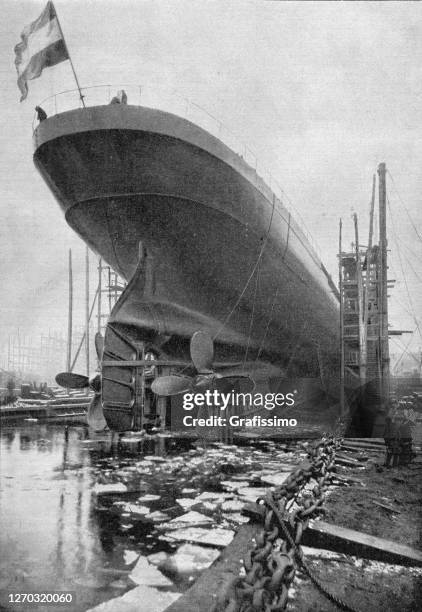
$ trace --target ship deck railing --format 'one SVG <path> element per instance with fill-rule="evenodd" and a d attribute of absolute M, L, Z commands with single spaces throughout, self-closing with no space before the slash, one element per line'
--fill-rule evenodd
<path fill-rule="evenodd" d="M 244 143 L 237 135 L 220 120 L 202 107 L 189 99 L 175 89 L 167 90 L 162 88 L 139 85 L 117 84 L 106 84 L 104 85 L 95 85 L 81 88 L 85 107 L 108 105 L 119 90 L 124 90 L 128 98 L 128 104 L 138 106 L 153 108 L 174 114 L 194 123 L 220 140 L 243 159 L 267 185 L 295 220 L 320 261 L 322 252 L 308 229 L 302 216 L 278 182 L 249 146 Z M 83 108 L 78 88 L 59 92 L 42 100 L 39 104 L 46 112 L 48 117 L 79 108 Z M 37 121 L 35 112 L 32 126 L 35 131 Z"/>

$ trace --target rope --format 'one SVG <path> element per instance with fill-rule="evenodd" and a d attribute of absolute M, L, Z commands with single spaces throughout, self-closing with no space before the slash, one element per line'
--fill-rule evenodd
<path fill-rule="evenodd" d="M 405 211 L 414 230 L 420 241 L 422 242 L 422 237 L 419 233 L 413 220 L 409 212 L 406 207 L 402 198 L 396 186 L 394 179 L 389 170 L 386 171 L 391 179 L 394 189 Z"/>
<path fill-rule="evenodd" d="M 350 606 L 343 600 L 330 592 L 321 581 L 317 578 L 304 559 L 300 559 L 300 564 L 310 579 L 325 596 L 334 603 L 341 609 L 347 612 L 356 612 L 356 609 Z"/>
<path fill-rule="evenodd" d="M 257 295 L 259 280 L 259 273 L 260 269 L 258 265 L 255 286 L 255 290 L 254 292 L 252 308 L 250 324 L 249 328 L 248 339 L 243 362 L 243 367 L 245 366 L 249 349 L 254 321 L 255 309 Z"/>
<path fill-rule="evenodd" d="M 399 344 L 394 338 L 391 338 L 396 345 L 402 352 L 393 369 L 393 372 L 397 371 L 397 369 L 403 359 L 404 355 L 406 354 L 415 360 L 419 366 L 419 361 L 409 350 L 408 352 L 408 348 L 412 340 L 412 336 L 411 336 L 406 346 L 404 347 Z"/>
<path fill-rule="evenodd" d="M 388 197 L 387 199 L 388 209 L 389 211 L 392 228 L 393 237 L 396 244 L 398 257 L 407 293 L 409 302 L 412 312 L 412 316 L 414 320 L 416 326 L 422 339 L 422 333 L 420 329 L 419 324 L 416 317 L 412 299 L 410 293 L 404 269 L 397 238 L 394 226 L 391 208 L 390 203 Z"/>
<path fill-rule="evenodd" d="M 391 297 L 392 297 L 404 311 L 412 317 L 413 317 L 413 315 L 411 311 L 398 299 L 396 295 L 393 294 Z M 395 273 L 393 266 L 391 266 L 391 262 L 390 261 L 390 265 L 394 273 Z"/>
<path fill-rule="evenodd" d="M 407 255 L 403 253 L 403 256 L 409 266 L 416 277 L 421 283 L 422 281 L 422 277 L 417 273 L 412 264 L 411 261 Z M 415 259 L 419 259 L 419 258 L 401 238 L 399 238 L 396 233 L 396 238 L 399 243 L 408 250 Z M 421 261 L 422 263 L 422 258 Z"/>
<path fill-rule="evenodd" d="M 278 286 L 275 292 L 272 303 L 269 316 L 264 334 L 261 341 L 257 354 L 255 361 L 256 362 L 259 358 L 262 352 L 264 343 L 271 323 L 272 322 L 274 310 L 279 291 L 279 286 Z"/>
<path fill-rule="evenodd" d="M 248 278 L 238 298 L 230 311 L 223 322 L 213 339 L 214 341 L 217 338 L 226 325 L 238 306 L 246 291 L 253 277 L 262 257 L 268 241 L 273 219 L 275 207 L 275 196 L 273 193 L 273 202 L 270 220 L 269 225 L 256 261 Z"/>
<path fill-rule="evenodd" d="M 277 286 L 272 302 L 269 316 L 264 334 L 259 347 L 255 362 L 258 360 L 261 354 L 263 347 L 270 325 L 272 321 L 274 310 L 279 291 L 279 286 Z M 281 260 L 284 264 L 285 257 L 287 253 L 289 244 L 290 233 L 291 223 L 291 214 L 289 211 L 288 218 L 288 224 L 286 242 L 285 248 L 282 256 Z"/>

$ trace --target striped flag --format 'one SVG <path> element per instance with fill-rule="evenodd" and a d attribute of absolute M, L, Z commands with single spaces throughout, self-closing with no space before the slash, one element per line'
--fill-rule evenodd
<path fill-rule="evenodd" d="M 66 46 L 53 4 L 50 0 L 40 16 L 28 26 L 25 27 L 21 35 L 22 41 L 15 46 L 15 63 L 18 75 L 17 83 L 22 95 L 20 101 L 22 101 L 27 97 L 28 91 L 27 81 L 31 80 L 40 76 L 43 69 L 57 64 L 70 58 L 69 57 Z"/>

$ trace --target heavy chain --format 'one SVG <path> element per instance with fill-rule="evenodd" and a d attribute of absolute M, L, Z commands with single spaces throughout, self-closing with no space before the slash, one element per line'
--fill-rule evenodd
<path fill-rule="evenodd" d="M 269 490 L 264 498 L 260 498 L 256 502 L 264 520 L 264 528 L 256 538 L 254 549 L 247 553 L 243 561 L 243 575 L 233 579 L 225 591 L 219 597 L 215 609 L 222 612 L 280 612 L 286 609 L 289 588 L 294 578 L 298 565 L 325 595 L 342 609 L 351 612 L 356 612 L 340 599 L 328 592 L 306 563 L 300 545 L 301 538 L 310 521 L 321 509 L 330 477 L 334 466 L 336 449 L 341 445 L 341 441 L 334 438 L 325 438 L 308 452 L 308 460 L 293 472 L 284 483 L 273 490 Z M 317 481 L 311 486 L 311 480 Z"/>

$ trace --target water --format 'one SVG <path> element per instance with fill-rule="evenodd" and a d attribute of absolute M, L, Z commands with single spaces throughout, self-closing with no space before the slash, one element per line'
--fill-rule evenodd
<path fill-rule="evenodd" d="M 27 422 L 20 426 L 2 429 L 0 437 L 1 545 L 0 572 L 0 610 L 64 610 L 82 612 L 106 600 L 119 596 L 134 586 L 128 576 L 139 557 L 159 553 L 171 561 L 173 554 L 182 544 L 164 539 L 161 524 L 135 512 L 142 505 L 150 514 L 159 511 L 166 515 L 162 522 L 186 513 L 176 499 L 196 496 L 203 491 L 223 491 L 222 481 L 232 478 L 241 479 L 256 470 L 260 471 L 267 460 L 279 460 L 283 453 L 273 443 L 267 450 L 258 443 L 256 449 L 210 445 L 205 452 L 191 441 L 158 436 L 140 439 L 115 434 L 99 435 L 93 439 L 84 426 L 45 425 L 37 422 Z M 28 607 L 8 603 L 8 592 L 26 593 L 31 592 L 74 591 L 78 600 L 70 606 Z M 171 581 L 165 590 L 181 592 L 187 589 L 199 574 L 194 568 L 185 573 L 173 570 L 159 568 Z M 233 530 L 232 517 L 211 509 L 212 525 Z M 95 495 L 99 485 L 117 484 L 128 489 L 124 494 Z"/>
<path fill-rule="evenodd" d="M 91 489 L 98 476 L 112 461 L 120 463 L 120 455 L 113 451 L 110 438 L 100 439 L 97 444 L 85 444 L 88 433 L 85 427 L 70 427 L 66 434 L 63 426 L 54 426 L 35 423 L 28 423 L 22 426 L 2 430 L 0 441 L 1 469 L 0 475 L 1 515 L 0 605 L 9 610 L 7 592 L 52 591 L 77 591 L 78 602 L 74 610 L 84 610 L 121 592 L 121 584 L 117 589 L 111 586 L 129 568 L 125 560 L 132 558 L 128 551 L 140 552 L 136 541 L 146 535 L 147 528 L 136 528 L 136 536 L 121 530 L 116 518 L 95 510 L 96 504 Z M 13 605 L 14 610 L 26 608 Z"/>

